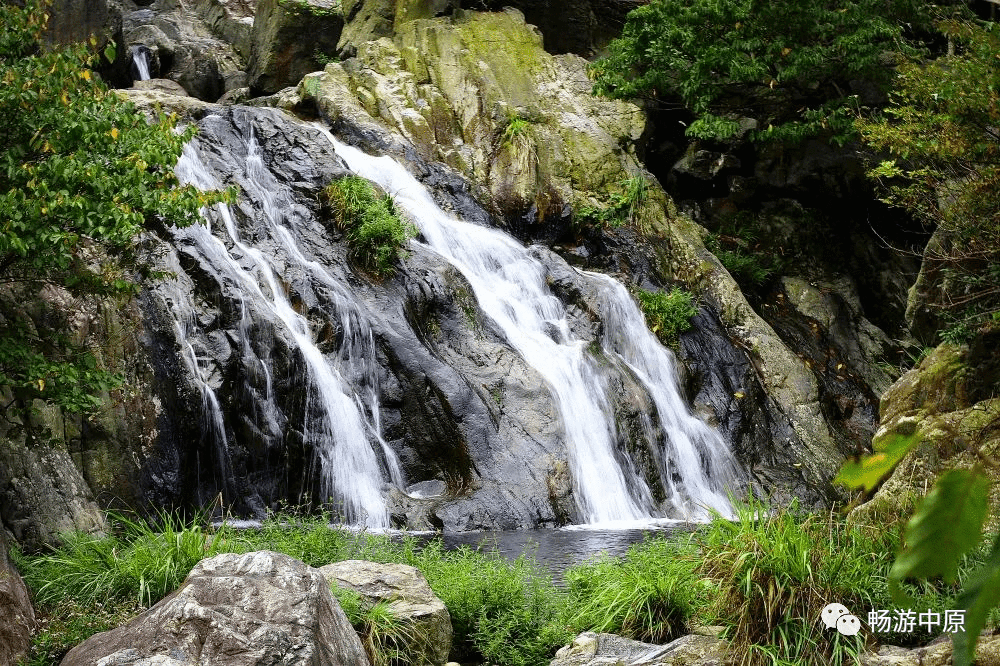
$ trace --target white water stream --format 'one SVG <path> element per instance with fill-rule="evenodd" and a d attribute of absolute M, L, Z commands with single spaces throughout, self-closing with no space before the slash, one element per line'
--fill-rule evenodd
<path fill-rule="evenodd" d="M 605 524 L 644 521 L 658 513 L 647 485 L 617 449 L 618 435 L 611 403 L 604 389 L 599 366 L 582 341 L 572 335 L 565 307 L 545 284 L 546 268 L 517 240 L 500 231 L 466 223 L 440 209 L 422 184 L 390 157 L 373 157 L 342 143 L 327 133 L 337 152 L 354 172 L 376 183 L 393 196 L 397 206 L 417 225 L 428 245 L 458 269 L 470 283 L 482 310 L 495 321 L 511 345 L 544 377 L 556 399 L 562 418 L 576 500 L 587 524 Z M 702 519 L 711 508 L 730 515 L 731 507 L 724 490 L 737 479 L 738 466 L 722 437 L 689 413 L 678 392 L 672 355 L 656 341 L 624 286 L 604 275 L 584 274 L 600 286 L 604 296 L 605 354 L 615 354 L 628 366 L 652 397 L 668 442 L 660 463 L 675 517 Z M 650 419 L 647 435 L 655 441 L 656 435 Z"/>
<path fill-rule="evenodd" d="M 142 48 L 133 48 L 132 55 L 136 70 L 139 75 L 139 80 L 145 81 L 151 78 L 148 59 L 148 54 L 146 50 Z"/>
<path fill-rule="evenodd" d="M 304 257 L 285 221 L 275 194 L 278 189 L 263 164 L 252 130 L 247 137 L 246 171 L 238 180 L 263 213 L 256 222 L 283 252 L 286 266 L 305 272 L 324 285 L 339 314 L 344 340 L 338 359 L 327 359 L 314 342 L 307 319 L 294 310 L 276 274 L 284 268 L 259 250 L 243 242 L 229 206 L 221 204 L 203 212 L 207 223 L 175 231 L 176 236 L 194 242 L 203 261 L 217 273 L 218 280 L 233 284 L 243 294 L 241 332 L 246 333 L 246 307 L 255 307 L 289 334 L 307 369 L 308 393 L 304 422 L 305 436 L 317 453 L 320 466 L 319 501 L 334 503 L 347 522 L 374 528 L 388 528 L 389 519 L 383 493 L 386 481 L 403 488 L 404 480 L 395 454 L 380 435 L 378 420 L 378 393 L 373 336 L 351 295 L 317 263 Z M 207 170 L 192 142 L 186 145 L 175 171 L 180 181 L 204 189 L 218 189 L 222 184 Z M 211 233 L 211 222 L 220 220 L 233 250 Z M 360 378 L 355 389 L 344 374 Z M 270 377 L 264 367 L 267 383 L 266 393 L 270 393 Z"/>

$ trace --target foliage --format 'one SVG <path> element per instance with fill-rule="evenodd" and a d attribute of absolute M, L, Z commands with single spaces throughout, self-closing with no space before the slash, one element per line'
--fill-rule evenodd
<path fill-rule="evenodd" d="M 109 515 L 114 531 L 110 536 L 97 536 L 79 533 L 65 535 L 63 544 L 46 555 L 24 559 L 21 569 L 25 582 L 34 592 L 36 601 L 42 604 L 57 605 L 69 600 L 90 605 L 103 602 L 132 601 L 145 606 L 151 605 L 178 587 L 196 563 L 223 550 L 225 533 L 211 535 L 201 528 L 196 521 L 186 522 L 173 514 L 161 513 L 158 517 L 159 525 L 154 527 L 142 520 L 115 514 Z"/>
<path fill-rule="evenodd" d="M 637 227 L 641 231 L 645 231 L 646 221 L 646 208 L 648 200 L 649 186 L 648 180 L 643 175 L 636 175 L 624 179 L 618 184 L 617 191 L 612 194 L 608 205 L 602 208 L 597 208 L 587 205 L 579 207 L 575 215 L 575 223 L 579 226 L 606 226 L 617 228 L 627 224 Z"/>
<path fill-rule="evenodd" d="M 697 309 L 694 305 L 691 294 L 675 286 L 668 292 L 655 292 L 639 289 L 636 294 L 641 308 L 646 317 L 650 330 L 657 335 L 662 342 L 669 346 L 676 346 L 679 340 L 680 333 L 688 330 L 692 327 L 690 319 L 697 314 Z"/>
<path fill-rule="evenodd" d="M 22 662 L 22 666 L 54 666 L 60 663 L 68 651 L 94 634 L 121 626 L 141 612 L 142 606 L 133 601 L 100 601 L 84 604 L 72 599 L 66 599 L 57 604 L 37 608 L 36 617 L 39 624 L 26 659 Z"/>
<path fill-rule="evenodd" d="M 776 272 L 781 269 L 781 262 L 772 254 L 768 253 L 759 241 L 760 230 L 763 213 L 755 213 L 748 211 L 740 211 L 722 219 L 718 231 L 709 234 L 706 240 L 706 248 L 715 255 L 731 275 L 744 290 L 749 290 L 762 285 Z M 808 220 L 795 220 L 799 224 L 808 224 Z"/>
<path fill-rule="evenodd" d="M 729 627 L 728 638 L 747 664 L 790 663 L 808 665 L 855 663 L 855 656 L 864 645 L 863 637 L 844 637 L 825 631 L 818 619 L 824 606 L 834 600 L 853 610 L 863 619 L 865 610 L 892 608 L 887 576 L 892 556 L 899 543 L 899 533 L 884 526 L 849 525 L 833 515 L 805 514 L 794 506 L 775 512 L 757 501 L 736 505 L 737 520 L 732 522 L 716 519 L 698 539 L 704 559 L 698 573 L 712 581 L 709 619 Z M 940 610 L 953 600 L 956 590 L 945 585 L 909 589 L 922 609 Z M 884 639 L 895 644 L 928 638 L 911 634 L 883 634 Z"/>
<path fill-rule="evenodd" d="M 943 300 L 935 305 L 949 323 L 941 338 L 954 342 L 966 342 L 979 327 L 992 325 L 996 313 L 1000 312 L 1000 129 L 1000 63 L 995 56 L 1000 44 L 1000 33 L 995 24 L 978 25 L 950 20 L 939 25 L 959 50 L 930 62 L 911 62 L 900 65 L 891 104 L 881 116 L 857 122 L 864 140 L 893 157 L 872 168 L 869 174 L 881 187 L 884 202 L 906 209 L 917 219 L 938 230 L 941 241 L 930 244 L 925 252 L 926 263 L 940 271 Z"/>
<path fill-rule="evenodd" d="M 544 665 L 578 630 L 614 631 L 643 640 L 664 640 L 695 624 L 723 624 L 744 663 L 836 664 L 845 662 L 861 643 L 822 632 L 817 621 L 823 605 L 834 599 L 853 609 L 891 608 L 887 572 L 900 536 L 891 529 L 848 526 L 834 516 L 808 515 L 794 509 L 773 512 L 763 503 L 736 504 L 737 522 L 719 518 L 689 537 L 652 539 L 632 547 L 623 559 L 597 559 L 566 571 L 567 590 L 560 591 L 527 555 L 508 563 L 496 551 L 446 550 L 439 539 L 422 544 L 414 539 L 352 532 L 331 527 L 327 517 L 283 514 L 270 518 L 259 528 L 208 533 L 194 522 L 161 515 L 157 528 L 132 520 L 116 520 L 114 533 L 106 537 L 70 536 L 62 549 L 38 556 L 14 555 L 41 611 L 51 619 L 35 638 L 31 666 L 54 666 L 68 648 L 98 631 L 117 625 L 179 585 L 198 559 L 222 552 L 278 551 L 317 566 L 347 559 L 405 563 L 420 569 L 450 612 L 454 630 L 453 657 L 463 662 L 516 666 Z M 348 616 L 377 664 L 402 664 L 407 659 L 398 646 L 412 639 L 411 629 L 392 619 L 383 605 L 366 603 L 357 595 L 335 591 Z M 921 609 L 940 610 L 954 602 L 957 586 L 938 583 L 903 587 Z M 902 634 L 887 636 L 894 643 L 926 639 L 924 635 Z M 992 585 L 992 579 L 971 579 L 969 589 Z M 972 562 L 964 558 L 958 577 L 966 576 Z"/>
<path fill-rule="evenodd" d="M 750 137 L 756 140 L 792 140 L 823 133 L 842 141 L 852 132 L 847 83 L 852 79 L 885 79 L 883 59 L 887 51 L 912 52 L 901 38 L 903 23 L 921 19 L 922 4 L 916 0 L 829 0 L 805 3 L 798 0 L 653 0 L 629 13 L 621 36 L 610 44 L 608 57 L 592 65 L 596 93 L 622 98 L 679 99 L 697 118 L 686 130 L 690 136 L 727 140 L 740 134 L 739 116 L 756 117 L 763 129 Z"/>
<path fill-rule="evenodd" d="M 334 584 L 330 588 L 361 640 L 372 666 L 403 666 L 414 663 L 403 647 L 414 644 L 414 639 L 419 639 L 413 626 L 404 622 L 392 614 L 387 603 L 382 602 L 373 604 L 365 600 L 360 594 L 345 588 L 341 588 Z"/>
<path fill-rule="evenodd" d="M 390 195 L 378 195 L 373 186 L 363 178 L 353 175 L 334 181 L 324 189 L 324 199 L 337 226 L 347 232 L 347 237 L 355 256 L 364 266 L 379 276 L 390 273 L 406 242 L 418 233 L 413 224 L 402 221 Z"/>
<path fill-rule="evenodd" d="M 698 596 L 704 589 L 697 577 L 698 553 L 693 542 L 686 539 L 675 541 L 652 539 L 631 547 L 624 558 L 603 557 L 568 570 L 566 577 L 570 599 L 568 606 L 570 613 L 567 623 L 577 631 L 585 630 L 614 633 L 647 642 L 665 643 L 683 634 L 698 602 L 705 603 Z"/>
<path fill-rule="evenodd" d="M 190 132 L 174 133 L 175 119 L 160 118 L 152 123 L 129 102 L 103 85 L 86 66 L 92 58 L 84 45 L 53 51 L 41 51 L 37 44 L 48 18 L 37 0 L 24 4 L 0 4 L 0 243 L 0 282 L 16 299 L 29 287 L 56 286 L 74 296 L 123 296 L 133 293 L 133 240 L 150 221 L 166 221 L 181 225 L 197 221 L 200 207 L 223 198 L 219 193 L 202 193 L 192 187 L 178 187 L 172 169 Z M 118 380 L 98 365 L 91 354 L 70 335 L 64 322 L 41 327 L 14 314 L 14 322 L 0 331 L 0 389 L 9 389 L 22 411 L 37 398 L 72 412 L 91 412 L 100 402 L 99 394 Z"/>

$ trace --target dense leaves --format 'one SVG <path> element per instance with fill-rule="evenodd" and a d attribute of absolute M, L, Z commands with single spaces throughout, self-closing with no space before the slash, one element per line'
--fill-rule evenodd
<path fill-rule="evenodd" d="M 850 134 L 849 83 L 852 79 L 880 80 L 888 75 L 883 61 L 888 51 L 912 51 L 901 38 L 904 23 L 921 17 L 922 3 L 911 0 L 824 0 L 816 3 L 797 0 L 654 0 L 630 13 L 621 38 L 611 43 L 609 56 L 595 64 L 596 92 L 620 98 L 644 97 L 658 99 L 678 98 L 697 117 L 687 130 L 690 136 L 726 139 L 741 133 L 740 115 L 759 120 L 758 139 L 794 139 L 829 130 L 835 138 Z"/>
<path fill-rule="evenodd" d="M 155 220 L 184 225 L 197 220 L 200 207 L 220 197 L 177 185 L 172 169 L 190 132 L 174 132 L 175 119 L 160 118 L 152 123 L 127 100 L 107 88 L 87 66 L 93 58 L 85 44 L 47 52 L 37 46 L 47 19 L 42 5 L 33 0 L 23 7 L 0 3 L 0 287 L 7 302 L 50 288 L 69 297 L 128 295 L 133 289 L 134 264 L 129 261 L 135 237 L 145 225 Z M 15 403 L 23 407 L 36 397 L 77 413 L 98 405 L 100 392 L 115 381 L 72 336 L 65 325 L 48 316 L 31 320 L 15 307 L 0 310 L 5 323 L 0 334 L 0 389 L 10 389 Z"/>
<path fill-rule="evenodd" d="M 949 21 L 940 26 L 957 46 L 956 53 L 927 63 L 915 62 L 900 66 L 892 103 L 881 116 L 858 124 L 865 141 L 891 155 L 869 173 L 882 185 L 884 201 L 903 208 L 928 225 L 938 228 L 938 241 L 927 248 L 927 259 L 940 270 L 943 297 L 936 305 L 950 323 L 944 336 L 950 341 L 961 342 L 970 338 L 979 328 L 1000 323 L 1000 119 L 1000 33 L 994 24 L 979 25 Z"/>

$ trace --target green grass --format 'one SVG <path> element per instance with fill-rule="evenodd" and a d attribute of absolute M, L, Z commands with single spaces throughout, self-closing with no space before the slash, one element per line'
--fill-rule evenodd
<path fill-rule="evenodd" d="M 698 607 L 704 603 L 701 597 L 704 587 L 697 574 L 698 553 L 691 540 L 683 538 L 676 541 L 653 539 L 631 547 L 624 558 L 602 557 L 567 571 L 566 580 L 570 597 L 568 624 L 577 631 L 589 630 L 624 635 L 647 642 L 665 643 L 686 633 L 688 623 Z"/>
<path fill-rule="evenodd" d="M 417 229 L 410 223 L 402 220 L 390 195 L 380 195 L 368 180 L 352 175 L 334 181 L 323 190 L 322 200 L 336 225 L 345 232 L 354 257 L 367 269 L 380 276 L 391 273 L 408 240 L 417 235 Z"/>
<path fill-rule="evenodd" d="M 414 627 L 394 616 L 386 603 L 370 603 L 359 594 L 353 591 L 332 585 L 331 590 L 357 633 L 368 656 L 372 666 L 406 666 L 413 663 L 411 655 L 407 653 L 405 647 L 423 639 Z"/>
<path fill-rule="evenodd" d="M 617 228 L 628 224 L 643 232 L 647 230 L 648 224 L 646 208 L 649 190 L 649 182 L 642 174 L 624 179 L 618 183 L 617 190 L 611 195 L 607 206 L 599 208 L 585 204 L 577 207 L 574 213 L 573 223 L 580 229 L 590 226 L 602 226 Z"/>
<path fill-rule="evenodd" d="M 397 539 L 330 528 L 325 517 L 277 516 L 258 529 L 212 531 L 164 514 L 157 528 L 118 516 L 112 535 L 101 538 L 73 536 L 58 550 L 39 556 L 14 555 L 47 623 L 36 636 L 29 666 L 54 666 L 68 649 L 93 633 L 119 625 L 178 586 L 199 559 L 221 552 L 280 551 L 316 567 L 346 559 L 405 563 L 419 568 L 450 612 L 455 636 L 451 658 L 462 663 L 489 663 L 498 666 L 542 666 L 579 631 L 606 631 L 649 642 L 666 642 L 689 631 L 695 625 L 723 625 L 738 658 L 746 665 L 793 664 L 803 666 L 851 663 L 863 646 L 860 639 L 840 636 L 823 628 L 817 619 L 827 602 L 843 603 L 864 621 L 869 610 L 901 608 L 889 595 L 887 575 L 899 543 L 898 526 L 849 526 L 837 515 L 806 513 L 793 508 L 772 512 L 761 502 L 737 504 L 738 522 L 718 519 L 690 535 L 669 540 L 657 536 L 632 547 L 624 558 L 599 558 L 569 569 L 563 591 L 527 555 L 508 563 L 497 552 L 480 552 L 465 548 L 447 552 L 439 540 L 423 545 L 411 538 Z M 371 604 L 350 593 L 336 592 L 376 666 L 403 666 L 409 657 L 401 647 L 414 639 L 412 629 L 393 619 L 383 604 Z M 928 585 L 907 588 L 919 611 L 951 608 L 960 586 Z M 912 645 L 930 638 L 927 634 L 879 634 L 884 643 Z M 980 551 L 963 565 L 962 577 L 986 554 Z"/>
<path fill-rule="evenodd" d="M 678 287 L 674 287 L 668 292 L 656 292 L 639 289 L 636 294 L 640 306 L 646 318 L 647 323 L 651 331 L 656 334 L 664 344 L 676 348 L 680 333 L 689 330 L 692 326 L 690 319 L 697 314 L 697 309 L 694 305 L 692 295 Z"/>

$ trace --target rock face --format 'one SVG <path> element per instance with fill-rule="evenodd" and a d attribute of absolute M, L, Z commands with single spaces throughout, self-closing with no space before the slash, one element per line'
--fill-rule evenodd
<path fill-rule="evenodd" d="M 662 646 L 638 642 L 612 634 L 586 632 L 577 636 L 571 645 L 561 648 L 549 666 L 728 666 L 733 663 L 727 656 L 727 644 L 720 638 L 691 634 Z"/>
<path fill-rule="evenodd" d="M 354 57 L 360 44 L 380 38 L 392 36 L 394 28 L 410 20 L 432 18 L 443 15 L 456 16 L 464 9 L 501 11 L 506 7 L 512 7 L 522 12 L 527 22 L 538 27 L 544 37 L 544 48 L 552 54 L 572 53 L 585 57 L 592 57 L 620 34 L 628 12 L 637 7 L 646 4 L 649 0 L 571 0 L 567 1 L 547 0 L 480 0 L 470 3 L 457 0 L 346 0 L 343 4 L 346 23 L 339 47 L 342 57 Z"/>
<path fill-rule="evenodd" d="M 881 398 L 879 427 L 873 439 L 873 448 L 877 452 L 898 437 L 916 436 L 920 443 L 906 455 L 869 501 L 853 510 L 850 515 L 851 520 L 874 523 L 897 520 L 909 515 L 918 500 L 931 486 L 941 471 L 953 468 L 968 468 L 978 463 L 980 451 L 988 454 L 995 449 L 1000 439 L 996 429 L 989 427 L 1000 419 L 1000 399 L 994 397 L 992 382 L 980 384 L 980 369 L 989 371 L 988 359 L 995 353 L 997 334 L 981 350 L 944 344 L 938 347 L 915 368 L 904 375 Z M 994 517 L 1000 505 L 1000 494 L 993 483 L 990 502 Z M 996 478 L 996 472 L 987 466 L 987 473 Z"/>
<path fill-rule="evenodd" d="M 384 603 L 388 605 L 389 612 L 407 626 L 413 628 L 412 640 L 408 645 L 400 646 L 414 666 L 443 666 L 447 662 L 452 640 L 452 627 L 449 613 L 442 601 L 434 595 L 424 576 L 415 567 L 399 564 L 379 564 L 371 562 L 352 560 L 339 562 L 322 567 L 320 571 L 330 583 L 358 593 L 370 604 Z"/>
<path fill-rule="evenodd" d="M 124 42 L 131 48 L 145 47 L 151 55 L 150 72 L 152 77 L 170 79 L 182 86 L 189 94 L 201 100 L 213 102 L 226 92 L 246 85 L 245 58 L 239 51 L 246 48 L 249 32 L 247 9 L 235 0 L 221 4 L 206 0 L 190 8 L 175 0 L 155 0 L 140 3 L 124 0 Z M 226 35 L 225 40 L 217 35 Z"/>
<path fill-rule="evenodd" d="M 320 111 L 333 123 L 341 119 L 384 132 L 387 126 L 416 148 L 422 158 L 442 161 L 476 182 L 487 186 L 494 202 L 511 220 L 523 216 L 533 221 L 558 218 L 567 204 L 580 205 L 616 190 L 624 178 L 641 170 L 633 152 L 644 131 L 644 117 L 635 105 L 591 96 L 585 60 L 575 55 L 551 56 L 542 49 L 540 34 L 515 9 L 497 13 L 468 13 L 457 19 L 418 19 L 396 24 L 395 43 L 385 38 L 359 45 L 357 58 L 329 65 L 324 73 L 308 76 L 299 90 L 303 98 L 314 99 Z"/>
<path fill-rule="evenodd" d="M 183 666 L 209 663 L 232 666 L 271 663 L 308 666 L 369 666 L 369 662 L 357 635 L 331 593 L 326 579 L 316 570 L 283 554 L 264 551 L 242 555 L 224 554 L 199 562 L 179 589 L 124 626 L 93 636 L 70 651 L 61 663 L 67 666 L 93 666 L 97 664 L 156 664 Z"/>
<path fill-rule="evenodd" d="M 248 69 L 249 85 L 253 95 L 270 94 L 288 86 L 296 85 L 305 74 L 322 68 L 321 61 L 335 55 L 343 24 L 343 15 L 338 1 L 332 0 L 259 0 L 255 12 Z"/>
<path fill-rule="evenodd" d="M 952 663 L 953 646 L 950 638 L 942 637 L 925 647 L 907 649 L 894 646 L 883 646 L 874 654 L 865 654 L 860 657 L 860 666 L 946 666 Z M 995 666 L 1000 664 L 1000 638 L 993 636 L 981 636 L 976 648 L 974 663 L 983 666 Z"/>
<path fill-rule="evenodd" d="M 22 444 L 4 442 L 0 450 L 0 518 L 23 547 L 34 550 L 58 543 L 61 534 L 72 531 L 99 532 L 105 528 L 104 516 L 95 502 L 93 493 L 66 450 L 57 445 L 26 446 Z"/>
<path fill-rule="evenodd" d="M 8 558 L 8 546 L 3 527 L 0 525 L 0 664 L 16 664 L 22 656 L 26 655 L 35 625 L 35 616 L 28 591 L 16 568 Z"/>

